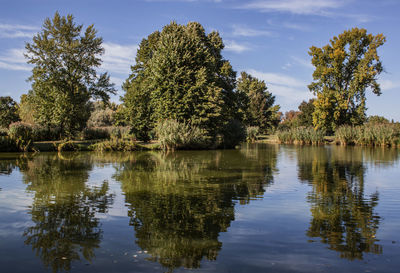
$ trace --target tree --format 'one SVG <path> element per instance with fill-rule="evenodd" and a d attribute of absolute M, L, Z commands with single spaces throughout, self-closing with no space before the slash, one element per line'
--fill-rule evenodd
<path fill-rule="evenodd" d="M 1 96 L 0 99 L 0 127 L 7 128 L 10 124 L 14 122 L 19 121 L 18 108 L 18 106 L 16 102 L 9 96 Z"/>
<path fill-rule="evenodd" d="M 224 124 L 234 117 L 236 110 L 233 90 L 235 86 L 236 74 L 228 61 L 222 58 L 221 51 L 224 47 L 222 40 L 217 32 L 212 32 L 206 35 L 204 28 L 199 23 L 191 22 L 186 25 L 179 25 L 173 22 L 163 28 L 161 32 L 156 31 L 141 42 L 136 58 L 136 65 L 132 67 L 132 72 L 122 88 L 126 91 L 123 101 L 126 108 L 127 118 L 137 137 L 147 140 L 149 131 L 154 128 L 156 123 L 165 119 L 173 119 L 179 122 L 187 122 L 207 131 L 210 136 L 215 137 Z"/>
<path fill-rule="evenodd" d="M 300 112 L 298 116 L 299 125 L 302 126 L 312 127 L 313 125 L 313 114 L 315 110 L 315 106 L 314 105 L 315 99 L 310 99 L 308 102 L 304 101 L 300 104 L 298 108 Z"/>
<path fill-rule="evenodd" d="M 366 100 L 365 95 L 366 89 L 370 88 L 375 95 L 381 95 L 380 85 L 377 81 L 377 76 L 383 71 L 383 67 L 377 52 L 377 48 L 385 43 L 386 38 L 381 34 L 374 35 L 366 33 L 368 32 L 364 29 L 353 28 L 330 40 L 329 44 L 321 48 L 315 47 L 311 47 L 309 53 L 312 58 L 312 64 L 316 67 L 313 76 L 314 81 L 307 87 L 318 97 L 314 103 L 315 109 L 313 116 L 313 124 L 318 128 L 324 128 L 330 133 L 337 127 L 344 124 L 355 125 L 365 122 Z"/>
<path fill-rule="evenodd" d="M 114 103 L 106 104 L 104 102 L 100 101 L 95 101 L 92 105 L 91 110 L 91 114 L 87 124 L 88 127 L 102 127 L 113 126 L 115 122 L 116 111 L 118 106 Z"/>
<path fill-rule="evenodd" d="M 35 107 L 31 101 L 29 100 L 30 98 L 27 94 L 23 94 L 20 98 L 19 108 L 18 110 L 19 116 L 22 122 L 32 124 L 36 123 L 35 122 L 34 118 L 35 114 Z"/>
<path fill-rule="evenodd" d="M 245 72 L 241 72 L 241 76 L 238 80 L 237 85 L 237 90 L 236 94 L 239 102 L 239 111 L 243 116 L 243 123 L 247 126 L 257 126 L 264 131 L 272 127 L 276 126 L 279 121 L 277 117 L 277 113 L 280 107 L 277 105 L 274 106 L 275 98 L 271 93 L 267 91 L 267 87 L 264 81 L 262 81 L 250 75 Z"/>
<path fill-rule="evenodd" d="M 35 35 L 32 43 L 27 43 L 26 46 L 28 63 L 33 64 L 32 76 L 28 79 L 32 82 L 32 89 L 29 93 L 30 100 L 35 107 L 35 120 L 39 123 L 48 126 L 59 126 L 63 134 L 70 135 L 75 131 L 84 128 L 90 115 L 90 99 L 101 99 L 108 102 L 109 94 L 115 94 L 114 86 L 109 81 L 109 76 L 105 73 L 98 76 L 96 70 L 101 64 L 100 56 L 104 53 L 102 38 L 96 36 L 97 32 L 92 24 L 82 33 L 83 25 L 75 25 L 73 15 L 61 16 L 57 11 L 53 19 L 47 18 L 44 22 L 42 31 Z"/>
<path fill-rule="evenodd" d="M 376 115 L 372 115 L 374 116 L 370 116 L 367 118 L 367 122 L 371 124 L 387 124 L 391 122 L 386 118 L 382 116 Z"/>

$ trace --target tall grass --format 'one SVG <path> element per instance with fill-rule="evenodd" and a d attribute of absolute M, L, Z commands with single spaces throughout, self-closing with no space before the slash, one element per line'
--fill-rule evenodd
<path fill-rule="evenodd" d="M 342 145 L 353 145 L 351 144 L 370 146 L 383 146 L 398 147 L 400 143 L 400 128 L 394 124 L 366 124 L 364 125 L 355 127 L 347 126 L 342 126 L 337 129 L 335 133 L 335 138 L 336 142 Z"/>
<path fill-rule="evenodd" d="M 316 145 L 323 144 L 324 142 L 325 131 L 321 130 L 314 130 L 313 128 L 309 127 L 300 127 L 296 128 L 293 128 L 288 130 L 278 131 L 277 134 L 278 141 L 281 143 L 288 144 L 296 144 L 305 145 L 303 144 L 312 145 Z"/>
<path fill-rule="evenodd" d="M 155 129 L 156 134 L 160 143 L 161 148 L 164 150 L 187 149 L 200 149 L 208 147 L 210 144 L 209 139 L 205 132 L 199 128 L 186 123 L 179 122 L 175 120 L 165 120 L 160 122 L 159 122 Z"/>

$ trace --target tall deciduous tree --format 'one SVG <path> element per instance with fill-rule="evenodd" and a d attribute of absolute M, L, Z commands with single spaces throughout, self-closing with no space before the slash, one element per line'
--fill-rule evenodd
<path fill-rule="evenodd" d="M 277 113 L 280 107 L 277 105 L 274 106 L 275 98 L 271 93 L 267 91 L 267 87 L 264 81 L 262 81 L 250 75 L 245 72 L 241 72 L 241 76 L 238 80 L 237 85 L 237 90 L 236 95 L 239 103 L 239 111 L 243 116 L 243 121 L 246 126 L 257 126 L 264 131 L 278 124 L 279 120 Z"/>
<path fill-rule="evenodd" d="M 148 132 L 153 128 L 155 123 L 164 119 L 172 119 L 182 122 L 187 122 L 206 130 L 211 136 L 215 136 L 220 128 L 231 119 L 236 111 L 235 107 L 234 92 L 236 74 L 228 61 L 222 58 L 221 51 L 224 47 L 222 40 L 217 31 L 206 34 L 204 29 L 199 23 L 191 22 L 186 25 L 180 25 L 173 22 L 163 28 L 161 32 L 156 31 L 141 42 L 136 58 L 136 65 L 132 67 L 132 73 L 123 86 L 126 93 L 123 99 L 129 123 L 135 131 L 136 135 L 145 140 L 148 138 Z"/>
<path fill-rule="evenodd" d="M 1 96 L 0 99 L 0 127 L 6 128 L 13 122 L 15 122 L 19 120 L 18 110 L 18 106 L 16 102 L 9 96 Z"/>
<path fill-rule="evenodd" d="M 309 85 L 309 89 L 317 96 L 313 118 L 314 125 L 318 128 L 324 128 L 331 132 L 338 126 L 344 124 L 359 124 L 365 121 L 366 101 L 365 95 L 366 89 L 370 88 L 375 95 L 381 95 L 380 85 L 377 81 L 377 77 L 383 70 L 383 66 L 377 52 L 378 47 L 384 44 L 386 38 L 381 34 L 374 35 L 366 33 L 368 32 L 364 29 L 353 28 L 330 40 L 329 44 L 321 48 L 315 47 L 311 47 L 309 53 L 312 58 L 312 64 L 316 67 L 313 74 L 314 82 Z"/>
<path fill-rule="evenodd" d="M 32 76 L 28 79 L 32 82 L 32 89 L 29 93 L 30 101 L 35 105 L 35 120 L 39 123 L 49 126 L 54 125 L 59 126 L 65 134 L 70 135 L 75 131 L 83 128 L 90 115 L 89 99 L 94 98 L 99 98 L 105 101 L 109 100 L 109 94 L 115 94 L 115 89 L 109 81 L 109 77 L 106 73 L 98 75 L 96 70 L 101 64 L 100 56 L 104 53 L 102 38 L 96 36 L 97 32 L 92 24 L 83 31 L 83 25 L 75 25 L 73 15 L 62 16 L 57 12 L 53 19 L 47 18 L 44 23 L 41 32 L 34 36 L 32 43 L 27 43 L 26 46 L 28 63 L 33 64 Z"/>
<path fill-rule="evenodd" d="M 315 99 L 311 99 L 307 102 L 308 101 L 302 101 L 302 102 L 298 107 L 298 108 L 300 112 L 298 116 L 298 122 L 300 126 L 304 126 L 311 127 L 313 126 L 313 114 L 315 110 L 315 106 L 314 105 Z"/>

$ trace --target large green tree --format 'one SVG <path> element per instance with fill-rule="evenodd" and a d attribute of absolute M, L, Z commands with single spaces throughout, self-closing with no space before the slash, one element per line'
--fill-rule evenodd
<path fill-rule="evenodd" d="M 9 96 L 1 96 L 0 99 L 0 127 L 6 128 L 13 122 L 15 122 L 19 120 L 18 110 L 18 106 L 16 102 Z"/>
<path fill-rule="evenodd" d="M 245 72 L 241 72 L 241 76 L 238 80 L 236 93 L 239 106 L 239 111 L 243 116 L 243 123 L 248 126 L 257 126 L 264 131 L 272 127 L 277 125 L 279 121 L 277 113 L 280 107 L 278 105 L 274 105 L 275 101 L 275 97 L 271 93 L 267 91 L 267 87 L 264 81 L 262 81 L 250 75 Z"/>
<path fill-rule="evenodd" d="M 105 101 L 109 100 L 109 94 L 115 94 L 115 89 L 109 81 L 109 77 L 106 73 L 98 75 L 96 70 L 101 64 L 100 56 L 104 53 L 101 37 L 97 37 L 97 32 L 92 24 L 83 31 L 83 25 L 75 25 L 73 15 L 61 16 L 57 11 L 53 19 L 47 18 L 44 22 L 41 32 L 34 36 L 32 43 L 26 43 L 26 57 L 29 63 L 34 65 L 32 75 L 29 79 L 32 83 L 32 88 L 28 95 L 35 108 L 35 120 L 39 123 L 49 126 L 59 126 L 64 134 L 71 135 L 74 131 L 82 129 L 85 125 L 90 115 L 90 99 L 99 98 Z"/>
<path fill-rule="evenodd" d="M 298 116 L 298 122 L 300 126 L 304 126 L 311 127 L 313 126 L 313 114 L 315 110 L 315 104 L 314 106 L 315 99 L 311 99 L 307 102 L 308 101 L 302 101 L 302 102 L 298 107 L 298 108 L 300 112 Z"/>
<path fill-rule="evenodd" d="M 371 89 L 374 94 L 379 95 L 381 94 L 380 84 L 376 81 L 378 76 L 383 70 L 383 66 L 377 52 L 378 47 L 384 44 L 386 38 L 381 34 L 374 35 L 368 34 L 365 29 L 354 28 L 343 32 L 338 36 L 331 39 L 329 44 L 321 48 L 315 46 L 311 47 L 309 53 L 312 58 L 312 64 L 316 67 L 313 76 L 314 81 L 309 85 L 309 89 L 317 96 L 315 103 L 315 110 L 313 114 L 313 123 L 318 128 L 324 128 L 331 132 L 338 126 L 345 124 L 356 125 L 365 121 L 366 101 L 365 93 L 367 89 Z"/>
<path fill-rule="evenodd" d="M 191 22 L 184 26 L 173 22 L 163 28 L 161 32 L 156 31 L 141 42 L 136 58 L 136 65 L 132 67 L 132 72 L 122 88 L 127 92 L 123 98 L 129 124 L 136 130 L 135 134 L 144 140 L 148 139 L 148 133 L 158 121 L 165 119 L 174 119 L 180 122 L 187 122 L 206 130 L 210 136 L 215 136 L 220 128 L 235 116 L 236 111 L 235 106 L 234 91 L 236 75 L 228 61 L 223 59 L 221 52 L 224 47 L 222 40 L 217 31 L 206 34 L 204 29 L 199 23 Z"/>

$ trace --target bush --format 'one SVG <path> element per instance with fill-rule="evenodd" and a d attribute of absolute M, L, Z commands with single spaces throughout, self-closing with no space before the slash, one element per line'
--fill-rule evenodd
<path fill-rule="evenodd" d="M 260 128 L 255 126 L 250 126 L 246 128 L 246 132 L 247 138 L 246 138 L 248 142 L 255 142 L 257 140 L 257 136 L 258 136 L 260 132 Z"/>
<path fill-rule="evenodd" d="M 102 152 L 109 151 L 124 151 L 124 152 L 137 150 L 137 143 L 131 140 L 126 140 L 115 138 L 113 138 L 113 139 L 97 143 L 90 146 L 89 149 Z"/>
<path fill-rule="evenodd" d="M 9 135 L 8 129 L 4 128 L 0 128 L 0 136 L 8 136 L 8 133 Z"/>
<path fill-rule="evenodd" d="M 80 139 L 85 140 L 107 139 L 110 138 L 110 133 L 111 129 L 108 127 L 88 127 L 84 129 L 83 130 L 80 135 Z"/>
<path fill-rule="evenodd" d="M 161 148 L 164 150 L 187 149 L 200 149 L 205 148 L 210 146 L 210 141 L 205 131 L 198 128 L 187 123 L 181 123 L 175 120 L 165 120 L 158 123 L 155 129 L 155 132 L 160 142 Z"/>
<path fill-rule="evenodd" d="M 222 134 L 222 142 L 219 146 L 223 147 L 224 148 L 233 148 L 237 145 L 246 140 L 246 131 L 245 127 L 238 121 L 236 120 L 232 120 L 226 124 L 223 129 Z"/>
<path fill-rule="evenodd" d="M 32 141 L 33 143 L 32 125 L 31 125 L 27 123 L 20 122 L 16 122 L 11 124 L 10 124 L 8 133 L 10 138 L 15 141 L 16 145 L 20 151 L 27 151 L 31 149 Z"/>
<path fill-rule="evenodd" d="M 58 127 L 49 127 L 38 125 L 33 125 L 32 128 L 32 136 L 34 141 L 42 141 L 59 140 L 61 135 L 61 129 Z"/>

